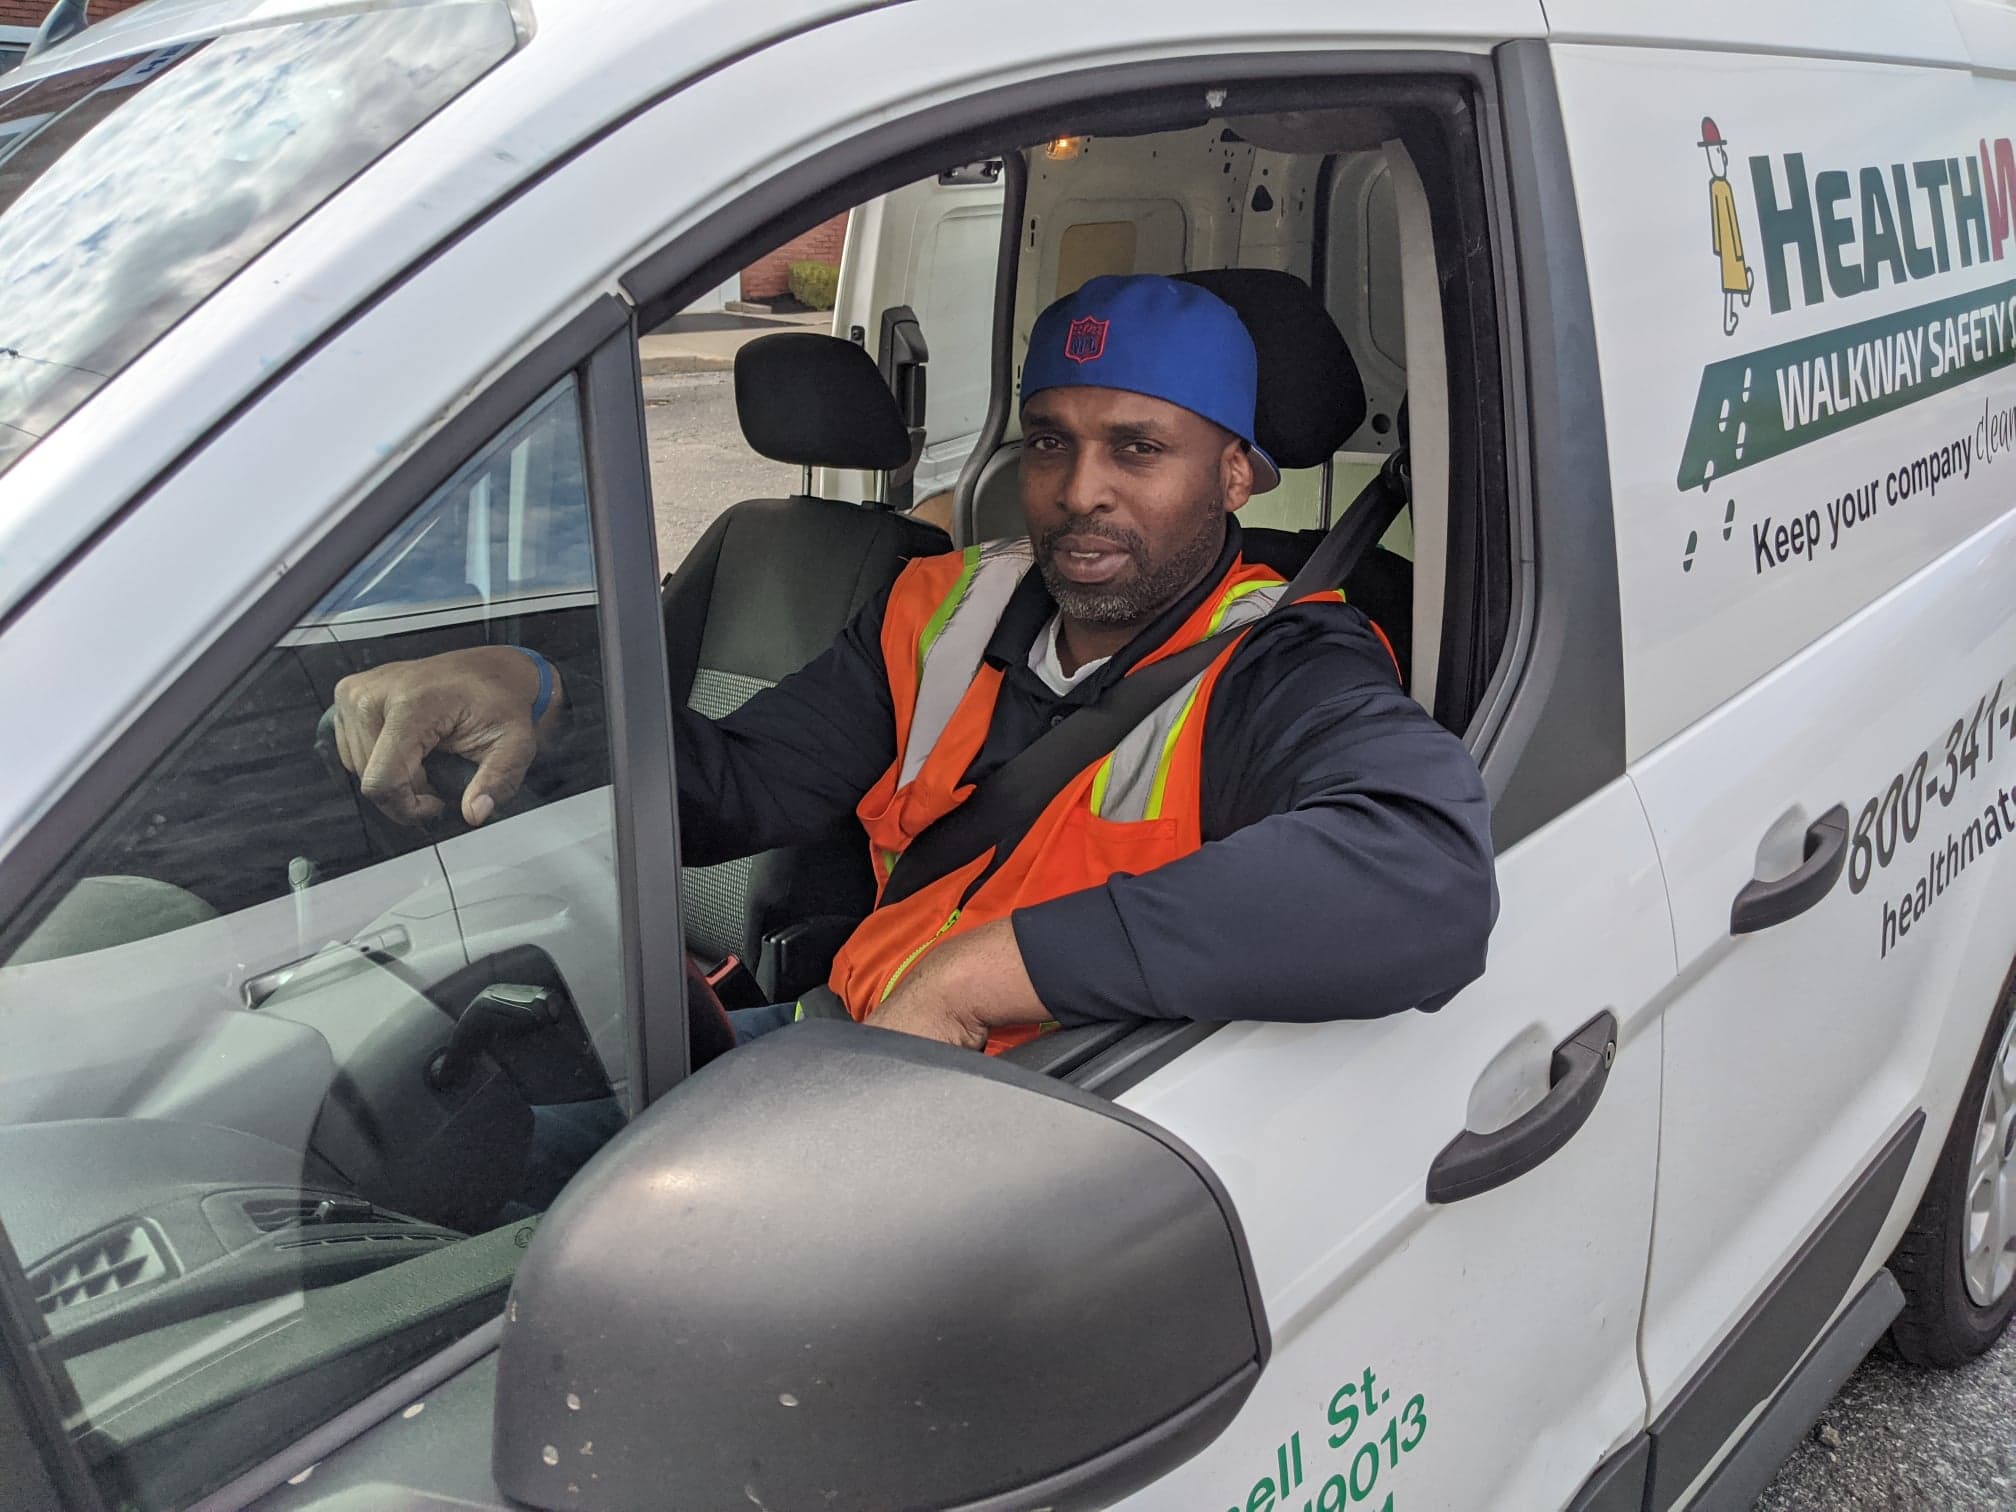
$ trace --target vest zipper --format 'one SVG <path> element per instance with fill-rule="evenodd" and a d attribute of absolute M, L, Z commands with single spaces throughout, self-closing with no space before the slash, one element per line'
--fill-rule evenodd
<path fill-rule="evenodd" d="M 927 950 L 950 931 L 959 919 L 964 906 L 954 909 L 935 933 L 906 956 L 891 975 L 878 1001 L 878 1006 L 887 1000 L 905 974 Z"/>

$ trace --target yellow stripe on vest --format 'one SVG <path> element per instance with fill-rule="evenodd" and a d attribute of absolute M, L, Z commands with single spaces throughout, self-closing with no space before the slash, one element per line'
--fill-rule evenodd
<path fill-rule="evenodd" d="M 977 545 L 967 548 L 962 554 L 964 559 L 961 572 L 950 591 L 936 608 L 920 634 L 917 655 L 917 664 L 920 681 L 924 664 L 931 648 L 964 598 L 978 569 L 981 548 Z"/>
<path fill-rule="evenodd" d="M 1280 579 L 1268 580 L 1258 580 L 1237 585 L 1228 591 L 1213 615 L 1201 640 L 1207 638 L 1221 629 L 1226 616 L 1232 605 L 1253 592 L 1283 586 Z"/>
<path fill-rule="evenodd" d="M 1160 819 L 1166 787 L 1181 737 L 1201 690 L 1201 678 L 1195 681 L 1181 710 L 1165 737 L 1154 775 L 1144 816 L 1148 820 Z"/>
<path fill-rule="evenodd" d="M 1201 678 L 1193 684 L 1176 718 L 1164 734 L 1152 778 L 1143 819 L 1160 818 L 1168 780 L 1182 732 L 1194 706 Z M 1252 593 L 1282 588 L 1283 584 L 1279 578 L 1242 583 L 1230 589 L 1215 610 L 1199 640 L 1220 632 L 1232 606 Z M 1116 753 L 1111 753 L 1101 762 L 1088 795 L 1088 806 L 1094 817 L 1105 817 L 1105 803 L 1114 767 Z"/>

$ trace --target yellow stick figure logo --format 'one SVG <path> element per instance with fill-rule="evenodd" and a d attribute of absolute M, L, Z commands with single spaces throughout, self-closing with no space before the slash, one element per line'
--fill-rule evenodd
<path fill-rule="evenodd" d="M 1737 301 L 1747 310 L 1754 285 L 1754 274 L 1744 258 L 1741 230 L 1733 190 L 1728 178 L 1729 155 L 1727 145 L 1712 118 L 1702 118 L 1700 144 L 1706 154 L 1711 177 L 1710 190 L 1712 249 L 1719 259 L 1724 301 L 1723 329 L 1726 335 L 1735 333 L 1738 323 Z"/>

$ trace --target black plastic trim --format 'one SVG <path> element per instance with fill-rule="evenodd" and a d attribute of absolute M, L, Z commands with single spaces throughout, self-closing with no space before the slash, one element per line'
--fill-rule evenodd
<path fill-rule="evenodd" d="M 1328 279 L 1332 219 L 1334 211 L 1335 182 L 1341 154 L 1332 153 L 1324 157 L 1319 167 L 1313 194 L 1309 283 L 1318 300 L 1328 310 L 1330 303 Z M 1322 466 L 1319 525 L 1326 531 L 1333 525 L 1335 459 L 1333 454 Z"/>
<path fill-rule="evenodd" d="M 36 891 L 149 768 L 370 549 L 492 435 L 565 373 L 580 366 L 603 341 L 629 329 L 629 312 L 620 300 L 606 294 L 570 320 L 448 420 L 375 490 L 333 526 L 221 633 L 55 802 L 9 853 L 0 879 L 0 960 L 35 921 L 21 913 Z"/>
<path fill-rule="evenodd" d="M 1328 309 L 1330 297 L 1328 282 L 1331 229 L 1334 212 L 1335 182 L 1342 154 L 1334 152 L 1324 157 L 1319 167 L 1313 195 L 1309 284 L 1318 299 Z"/>
<path fill-rule="evenodd" d="M 1013 325 L 1028 188 L 1028 163 L 1022 151 L 1008 151 L 1002 155 L 1005 176 L 1000 248 L 996 268 L 996 287 L 991 329 L 990 382 L 988 405 L 976 443 L 962 467 L 954 490 L 953 531 L 955 546 L 972 545 L 975 529 L 975 497 L 980 476 L 1005 435 L 1015 393 L 1012 358 Z"/>
<path fill-rule="evenodd" d="M 1517 258 L 1518 299 L 1504 301 L 1526 338 L 1507 350 L 1524 356 L 1524 438 L 1531 466 L 1511 468 L 1515 489 L 1530 477 L 1531 496 L 1513 514 L 1531 523 L 1523 570 L 1531 573 L 1530 589 L 1513 600 L 1530 622 L 1510 641 L 1525 648 L 1517 663 L 1508 657 L 1472 731 L 1494 803 L 1493 836 L 1500 851 L 1622 775 L 1625 763 L 1624 695 L 1619 594 L 1604 407 L 1577 206 L 1550 52 L 1544 42 L 1514 41 L 1496 49 L 1511 224 L 1507 247 Z"/>
<path fill-rule="evenodd" d="M 1225 1026 L 1221 1022 L 1169 1021 L 1144 1025 L 1063 1078 L 1080 1089 L 1114 1100 Z"/>
<path fill-rule="evenodd" d="M 1697 1512 L 1749 1512 L 1769 1481 L 1905 1306 L 1904 1292 L 1893 1274 L 1887 1269 L 1878 1272 L 1839 1316 L 1689 1505 Z"/>
<path fill-rule="evenodd" d="M 1648 1512 L 1665 1512 L 1712 1463 L 1749 1412 L 1779 1389 L 1840 1305 L 1897 1200 L 1926 1121 L 1920 1109 L 1903 1124 L 1700 1369 L 1652 1424 L 1653 1454 L 1645 1505 Z"/>
<path fill-rule="evenodd" d="M 690 1071 L 685 999 L 686 975 L 681 934 L 665 925 L 678 916 L 679 850 L 667 655 L 662 620 L 638 344 L 627 320 L 621 334 L 602 344 L 585 366 L 583 411 L 606 683 L 611 692 L 609 736 L 620 892 L 627 1024 L 631 1031 L 628 1087 L 633 1114 L 675 1085 Z"/>
<path fill-rule="evenodd" d="M 1620 1449 L 1604 1460 L 1584 1483 L 1568 1506 L 1565 1512 L 1641 1512 L 1651 1452 L 1650 1434 L 1641 1432 Z"/>
<path fill-rule="evenodd" d="M 1101 1023 L 1060 1029 L 1008 1050 L 1002 1059 L 1038 1075 L 1063 1077 L 1135 1032 L 1135 1026 L 1126 1021 L 1115 1020 Z"/>

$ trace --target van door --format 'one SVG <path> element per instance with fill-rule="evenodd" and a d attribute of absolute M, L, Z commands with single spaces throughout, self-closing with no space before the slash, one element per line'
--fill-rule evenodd
<path fill-rule="evenodd" d="M 1166 1508 L 1552 1508 L 1566 1505 L 1599 1463 L 1645 1423 L 1634 1339 L 1652 1214 L 1660 1045 L 1657 999 L 1671 972 L 1668 925 L 1652 842 L 1634 796 L 1621 781 L 1499 858 L 1502 907 L 1486 975 L 1436 1014 L 1311 1026 L 1240 1024 L 1221 1030 L 1122 1101 L 1180 1136 L 1220 1174 L 1242 1216 L 1266 1299 L 1275 1353 L 1246 1408 L 1210 1450 L 1125 1505 L 1135 1512 Z M 1587 1122 L 1549 1159 L 1505 1186 L 1453 1200 L 1429 1181 L 1460 1133 L 1505 1130 L 1563 1097 L 1567 1063 L 1605 1062 L 1606 1082 Z"/>
<path fill-rule="evenodd" d="M 1716 55 L 1588 45 L 1555 49 L 1578 199 L 1621 211 L 1585 221 L 1617 505 L 1631 771 L 1653 826 L 1673 905 L 1680 985 L 1667 1011 L 1658 1207 L 1642 1344 L 1657 1440 L 1651 1508 L 1673 1505 L 1890 1251 L 1925 1181 L 2007 965 L 2011 940 L 1990 874 L 2006 817 L 2016 666 L 2007 548 L 1989 542 L 2009 488 L 1983 444 L 2008 397 L 2010 283 L 1981 191 L 1989 145 L 2007 126 L 2009 86 L 1945 68 L 1775 58 L 1766 76 Z"/>
<path fill-rule="evenodd" d="M 980 432 L 989 400 L 991 333 L 1003 198 L 1003 165 L 999 158 L 945 166 L 940 172 L 858 206 L 850 216 L 835 306 L 834 333 L 855 340 L 876 357 L 905 407 L 920 450 L 908 493 L 917 504 L 950 490 Z M 876 479 L 835 470 L 826 497 L 861 499 L 876 497 Z"/>

